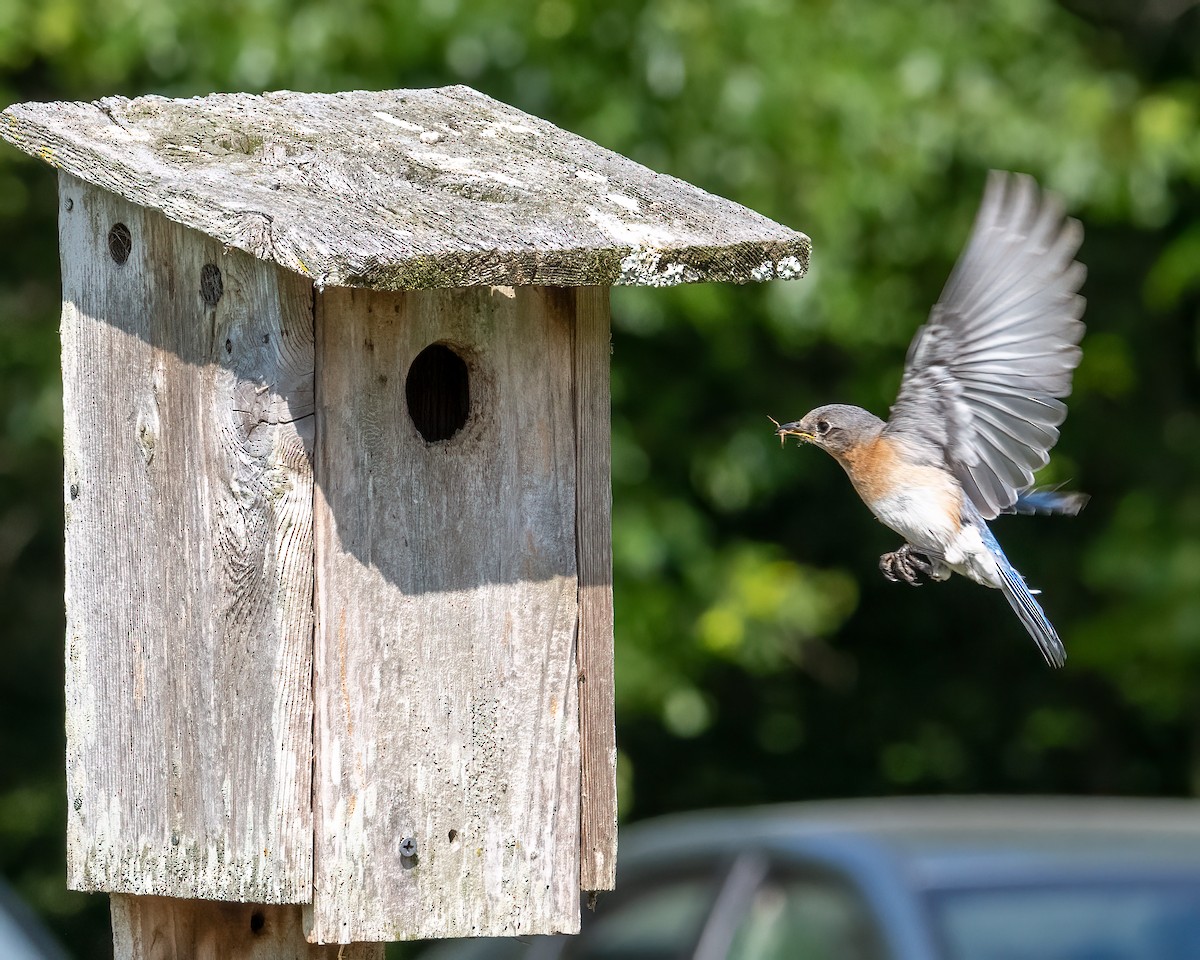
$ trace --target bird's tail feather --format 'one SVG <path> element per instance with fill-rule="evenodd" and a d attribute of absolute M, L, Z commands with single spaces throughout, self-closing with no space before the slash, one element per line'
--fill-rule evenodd
<path fill-rule="evenodd" d="M 1000 587 L 1008 602 L 1038 646 L 1047 663 L 1054 667 L 1061 667 L 1065 664 L 1066 652 L 1061 640 L 1022 577 L 1008 560 L 995 537 L 983 522 L 979 521 L 982 527 L 983 539 L 996 561 L 1001 580 Z"/>
<path fill-rule="evenodd" d="M 1006 509 L 1005 513 L 1024 515 L 1042 514 L 1077 515 L 1091 498 L 1087 494 L 1060 490 L 1056 488 L 1039 488 L 1028 490 L 1019 496 L 1014 504 Z"/>
<path fill-rule="evenodd" d="M 1063 667 L 1066 659 L 1065 649 L 1053 626 L 1017 571 L 1005 559 L 998 564 L 1002 585 L 1002 591 L 1011 606 L 1037 644 L 1048 664 L 1054 667 Z"/>

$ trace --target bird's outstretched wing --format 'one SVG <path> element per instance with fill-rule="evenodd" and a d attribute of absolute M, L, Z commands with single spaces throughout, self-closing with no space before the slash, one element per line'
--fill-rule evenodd
<path fill-rule="evenodd" d="M 1065 217 L 1059 200 L 1041 192 L 1029 176 L 992 172 L 989 178 L 971 236 L 926 324 L 917 333 L 909 349 L 902 383 L 886 429 L 888 434 L 936 449 L 950 466 L 981 515 L 988 520 L 1014 505 L 1019 494 L 1033 483 L 1033 472 L 1046 464 L 1067 409 L 1060 399 L 1070 394 L 1072 374 L 1081 357 L 1083 299 L 1078 293 L 1086 271 L 1074 258 L 1083 238 L 1079 222 Z"/>

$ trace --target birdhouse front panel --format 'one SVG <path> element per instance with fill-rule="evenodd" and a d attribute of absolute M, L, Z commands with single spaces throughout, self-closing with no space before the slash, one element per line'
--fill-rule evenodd
<path fill-rule="evenodd" d="M 309 901 L 312 875 L 311 752 L 313 327 L 311 282 L 238 251 L 225 254 L 220 243 L 65 174 L 60 183 L 66 540 L 68 880 L 73 889 L 276 903 Z"/>
<path fill-rule="evenodd" d="M 319 942 L 575 931 L 579 922 L 579 726 L 575 646 L 580 612 L 576 542 L 575 291 L 542 287 L 478 287 L 396 293 L 329 288 L 317 297 L 318 430 L 316 528 L 316 877 L 312 936 Z"/>

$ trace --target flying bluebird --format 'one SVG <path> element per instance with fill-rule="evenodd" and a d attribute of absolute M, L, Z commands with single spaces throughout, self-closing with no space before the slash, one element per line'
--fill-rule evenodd
<path fill-rule="evenodd" d="M 917 585 L 919 573 L 943 581 L 955 572 L 1001 591 L 1051 666 L 1062 666 L 1066 659 L 1062 642 L 1021 575 L 1013 568 L 986 523 L 1001 513 L 1079 513 L 1086 495 L 1031 489 L 1034 471 L 1046 464 L 1064 418 L 1073 372 L 1081 358 L 1084 300 L 1078 293 L 1086 271 L 1074 258 L 1083 238 L 1081 224 L 1065 217 L 1058 198 L 1040 193 L 1032 178 L 993 171 L 989 178 L 971 236 L 926 324 L 918 330 L 909 349 L 900 389 L 887 423 L 860 407 L 836 404 L 816 408 L 797 421 L 776 426 L 781 442 L 791 435 L 825 449 L 841 464 L 860 496 L 877 519 L 905 538 L 905 545 L 879 559 L 884 576 Z"/>

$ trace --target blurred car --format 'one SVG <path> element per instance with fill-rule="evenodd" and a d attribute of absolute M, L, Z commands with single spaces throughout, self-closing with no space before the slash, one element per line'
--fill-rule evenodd
<path fill-rule="evenodd" d="M 67 955 L 36 915 L 7 883 L 0 877 L 0 960 L 67 960 Z"/>
<path fill-rule="evenodd" d="M 776 960 L 1200 960 L 1200 802 L 1158 800 L 991 798 L 910 798 L 889 800 L 826 802 L 677 815 L 639 823 L 621 832 L 617 890 L 600 895 L 596 911 L 584 910 L 582 932 L 576 936 L 446 941 L 421 954 L 423 960 L 679 960 Z"/>

